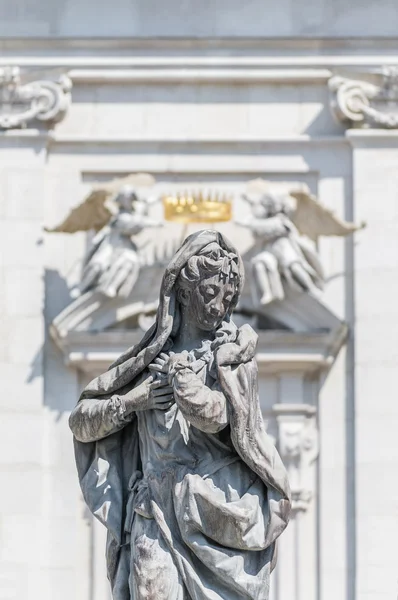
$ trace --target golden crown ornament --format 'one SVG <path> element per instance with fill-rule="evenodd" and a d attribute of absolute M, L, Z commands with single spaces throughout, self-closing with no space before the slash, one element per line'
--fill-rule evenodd
<path fill-rule="evenodd" d="M 200 223 L 216 223 L 230 221 L 232 217 L 232 197 L 218 191 L 208 191 L 198 190 L 191 192 L 178 192 L 172 195 L 166 195 L 162 197 L 163 203 L 165 220 L 183 224 Z"/>

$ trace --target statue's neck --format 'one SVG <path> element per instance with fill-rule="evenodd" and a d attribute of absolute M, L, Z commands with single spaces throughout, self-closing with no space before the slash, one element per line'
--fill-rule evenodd
<path fill-rule="evenodd" d="M 182 310 L 180 326 L 177 334 L 174 339 L 173 348 L 173 352 L 180 352 L 187 349 L 189 351 L 199 347 L 205 339 L 212 340 L 214 337 L 214 332 L 212 331 L 207 332 L 198 328 L 187 315 L 185 311 Z"/>

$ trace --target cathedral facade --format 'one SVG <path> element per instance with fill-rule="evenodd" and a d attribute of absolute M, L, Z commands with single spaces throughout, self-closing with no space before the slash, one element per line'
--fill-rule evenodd
<path fill-rule="evenodd" d="M 0 2 L 0 227 L 2 295 L 0 310 L 2 332 L 0 370 L 6 391 L 1 406 L 3 492 L 0 496 L 1 586 L 7 599 L 110 600 L 105 571 L 103 527 L 88 515 L 78 485 L 68 418 L 83 386 L 138 340 L 153 321 L 162 270 L 187 233 L 206 227 L 216 227 L 234 242 L 245 260 L 246 288 L 235 315 L 238 323 L 248 322 L 259 332 L 258 361 L 262 414 L 289 472 L 293 495 L 293 518 L 280 542 L 271 591 L 272 600 L 386 600 L 398 594 L 395 543 L 398 538 L 397 488 L 398 448 L 392 432 L 398 412 L 395 394 L 398 249 L 398 68 L 396 55 L 398 11 L 390 0 L 371 5 L 340 0 L 290 3 L 228 2 L 207 3 L 118 0 L 114 3 L 68 0 L 33 4 L 26 0 L 16 6 Z M 271 222 L 288 228 L 281 246 L 267 236 Z M 205 224 L 195 216 L 196 204 L 218 213 Z M 126 235 L 125 214 L 135 217 Z M 189 217 L 179 220 L 177 208 Z"/>

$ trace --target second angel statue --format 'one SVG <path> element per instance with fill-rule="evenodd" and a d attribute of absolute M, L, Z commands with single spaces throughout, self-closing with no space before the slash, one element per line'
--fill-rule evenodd
<path fill-rule="evenodd" d="M 204 230 L 188 237 L 167 267 L 162 282 L 156 321 L 139 344 L 126 351 L 110 368 L 87 386 L 70 418 L 70 425 L 74 434 L 77 468 L 84 498 L 91 511 L 108 529 L 107 556 L 108 574 L 114 600 L 267 600 L 269 596 L 269 578 L 276 561 L 275 542 L 288 523 L 290 508 L 290 492 L 285 469 L 264 427 L 258 399 L 255 353 L 257 336 L 248 324 L 237 329 L 230 317 L 243 287 L 243 270 L 241 258 L 228 240 L 215 230 Z"/>

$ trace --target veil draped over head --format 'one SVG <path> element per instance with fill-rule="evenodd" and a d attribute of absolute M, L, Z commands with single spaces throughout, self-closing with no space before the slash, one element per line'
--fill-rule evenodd
<path fill-rule="evenodd" d="M 81 399 L 112 394 L 129 384 L 150 364 L 163 349 L 171 334 L 176 316 L 176 295 L 175 284 L 179 274 L 190 258 L 196 255 L 210 244 L 217 243 L 227 256 L 232 253 L 238 262 L 238 278 L 235 296 L 230 306 L 230 313 L 236 305 L 244 283 L 244 272 L 242 260 L 233 245 L 219 232 L 212 230 L 204 230 L 188 236 L 167 267 L 162 280 L 156 321 L 138 344 L 130 348 L 117 359 L 111 366 L 108 371 L 91 381 L 82 393 Z"/>

